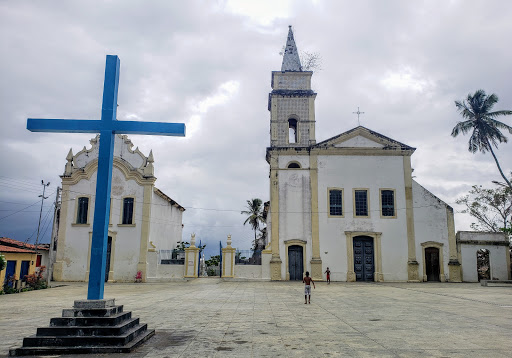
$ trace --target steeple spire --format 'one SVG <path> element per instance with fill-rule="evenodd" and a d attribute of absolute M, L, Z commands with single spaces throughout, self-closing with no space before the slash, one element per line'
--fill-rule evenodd
<path fill-rule="evenodd" d="M 297 48 L 295 43 L 291 24 L 289 26 L 289 30 L 285 49 L 283 59 L 281 71 L 302 71 L 302 68 Z"/>

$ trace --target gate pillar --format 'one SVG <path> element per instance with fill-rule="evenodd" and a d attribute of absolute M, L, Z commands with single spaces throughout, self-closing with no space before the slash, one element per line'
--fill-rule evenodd
<path fill-rule="evenodd" d="M 227 246 L 224 248 L 222 248 L 223 265 L 222 266 L 222 277 L 232 278 L 236 276 L 234 271 L 235 265 L 235 253 L 236 249 L 231 246 L 231 235 L 228 235 L 227 240 Z"/>
<path fill-rule="evenodd" d="M 199 253 L 199 249 L 195 245 L 195 234 L 191 234 L 191 242 L 189 247 L 184 249 L 185 251 L 185 272 L 184 277 L 189 278 L 197 278 L 198 274 L 197 269 L 198 271 Z"/>

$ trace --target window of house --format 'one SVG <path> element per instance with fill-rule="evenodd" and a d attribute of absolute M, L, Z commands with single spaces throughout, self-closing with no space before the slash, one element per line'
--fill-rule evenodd
<path fill-rule="evenodd" d="M 332 216 L 343 216 L 343 190 L 341 189 L 332 189 L 330 190 L 329 191 L 329 215 Z"/>
<path fill-rule="evenodd" d="M 355 216 L 369 216 L 368 213 L 368 190 L 359 189 L 354 191 L 354 200 L 355 212 Z"/>
<path fill-rule="evenodd" d="M 79 224 L 87 224 L 89 198 L 87 197 L 79 197 L 78 200 L 78 205 L 76 223 Z"/>
<path fill-rule="evenodd" d="M 381 215 L 384 217 L 394 217 L 395 215 L 395 209 L 394 190 L 381 190 Z"/>
<path fill-rule="evenodd" d="M 298 141 L 297 124 L 297 120 L 292 118 L 291 117 L 288 121 L 289 125 L 289 142 L 290 144 L 297 143 Z"/>
<path fill-rule="evenodd" d="M 133 224 L 133 216 L 134 198 L 124 198 L 123 201 L 123 209 L 122 224 Z"/>

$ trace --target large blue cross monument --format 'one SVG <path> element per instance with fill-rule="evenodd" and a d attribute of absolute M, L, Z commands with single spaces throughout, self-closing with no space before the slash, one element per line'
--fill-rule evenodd
<path fill-rule="evenodd" d="M 27 129 L 34 132 L 91 133 L 100 133 L 100 141 L 97 176 L 95 208 L 94 215 L 89 278 L 87 300 L 98 300 L 103 299 L 109 217 L 114 141 L 116 133 L 177 136 L 185 136 L 185 125 L 180 123 L 139 122 L 133 121 L 118 121 L 116 117 L 120 62 L 117 56 L 107 55 L 105 73 L 101 120 L 51 119 L 40 119 L 28 118 L 27 123 Z"/>

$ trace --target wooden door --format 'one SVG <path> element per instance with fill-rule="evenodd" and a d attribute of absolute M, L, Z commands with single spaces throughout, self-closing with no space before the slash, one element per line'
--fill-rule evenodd
<path fill-rule="evenodd" d="M 374 263 L 374 251 L 373 238 L 365 236 L 358 236 L 353 238 L 354 262 L 354 270 L 356 277 L 356 281 L 374 281 L 374 274 L 375 270 Z"/>
<path fill-rule="evenodd" d="M 440 277 L 439 254 L 439 248 L 429 247 L 425 249 L 425 259 L 426 271 L 427 281 L 440 281 Z"/>
<path fill-rule="evenodd" d="M 303 250 L 302 246 L 295 245 L 288 248 L 288 258 L 289 268 L 290 280 L 303 280 L 303 274 L 304 270 L 303 265 Z"/>

